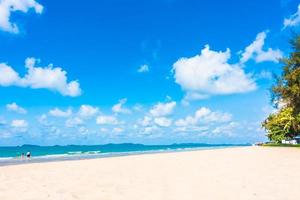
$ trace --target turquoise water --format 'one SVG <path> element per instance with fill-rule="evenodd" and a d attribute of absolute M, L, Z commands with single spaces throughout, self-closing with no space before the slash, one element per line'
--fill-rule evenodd
<path fill-rule="evenodd" d="M 220 144 L 216 145 L 210 144 L 183 144 L 161 145 L 148 145 L 125 143 L 127 144 L 116 144 L 94 145 L 85 145 L 83 146 L 79 145 L 57 146 L 43 146 L 27 145 L 12 147 L 0 147 L 0 165 L 21 163 L 24 162 L 38 162 L 58 160 L 64 160 L 81 159 L 102 157 L 117 156 L 133 154 L 149 153 L 169 151 L 182 151 L 186 150 L 207 149 L 222 148 L 240 146 L 249 146 L 247 145 L 242 145 Z M 21 159 L 21 153 L 27 154 L 25 153 L 30 151 L 32 156 L 30 160 L 26 159 Z"/>

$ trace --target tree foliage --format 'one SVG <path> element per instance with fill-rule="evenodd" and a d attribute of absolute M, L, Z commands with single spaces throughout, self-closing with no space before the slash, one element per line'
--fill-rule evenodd
<path fill-rule="evenodd" d="M 300 133 L 295 130 L 295 123 L 297 127 L 298 125 L 299 127 L 300 119 L 300 115 L 298 114 L 297 116 L 293 116 L 293 109 L 290 107 L 287 107 L 283 108 L 279 111 L 275 113 L 270 114 L 267 119 L 263 122 L 263 127 L 268 131 L 268 135 L 267 135 L 270 140 L 276 142 L 280 142 L 284 139 L 291 139 L 299 134 Z"/>
<path fill-rule="evenodd" d="M 276 78 L 276 84 L 272 87 L 271 91 L 272 95 L 272 101 L 274 105 L 278 110 L 277 112 L 269 115 L 267 119 L 263 122 L 262 126 L 267 130 L 269 139 L 272 141 L 279 142 L 283 139 L 290 139 L 295 136 L 300 135 L 300 36 L 296 36 L 291 42 L 291 45 L 293 50 L 289 57 L 282 59 L 283 65 L 284 63 L 282 75 Z"/>

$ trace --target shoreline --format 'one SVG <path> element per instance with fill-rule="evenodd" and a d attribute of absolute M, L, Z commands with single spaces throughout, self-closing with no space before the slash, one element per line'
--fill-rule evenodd
<path fill-rule="evenodd" d="M 187 148 L 181 149 L 159 150 L 154 150 L 123 152 L 100 153 L 98 154 L 81 154 L 75 155 L 61 154 L 57 154 L 42 156 L 33 157 L 29 159 L 25 158 L 24 159 L 16 158 L 1 158 L 0 161 L 0 167 L 19 165 L 23 165 L 41 163 L 56 162 L 73 161 L 90 160 L 97 159 L 101 159 L 113 157 L 122 157 L 138 155 L 158 154 L 171 153 L 196 151 L 213 150 L 232 148 L 237 148 L 250 147 L 250 145 L 238 145 L 236 146 L 229 146 L 207 147 Z"/>

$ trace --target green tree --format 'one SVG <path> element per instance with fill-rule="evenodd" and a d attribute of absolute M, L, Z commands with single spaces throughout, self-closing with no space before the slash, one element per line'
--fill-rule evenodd
<path fill-rule="evenodd" d="M 276 78 L 277 80 L 277 84 L 272 87 L 273 101 L 273 103 L 277 104 L 282 101 L 288 106 L 292 107 L 294 111 L 294 112 L 299 113 L 300 111 L 300 37 L 298 36 L 293 40 L 291 41 L 293 52 L 291 53 L 289 58 L 286 58 L 282 59 L 283 64 L 284 62 L 283 72 L 281 76 Z"/>
<path fill-rule="evenodd" d="M 279 142 L 283 139 L 291 138 L 295 136 L 300 135 L 300 36 L 296 36 L 291 42 L 292 50 L 288 58 L 281 59 L 284 65 L 283 70 L 281 76 L 276 77 L 276 84 L 272 87 L 271 91 L 272 95 L 272 101 L 275 107 L 279 109 L 276 113 L 271 114 L 263 123 L 262 126 L 267 130 L 269 139 L 273 141 Z"/>
<path fill-rule="evenodd" d="M 283 108 L 279 111 L 275 113 L 270 114 L 267 119 L 263 122 L 262 126 L 266 129 L 268 133 L 267 135 L 270 140 L 279 143 L 284 139 L 291 139 L 296 136 L 298 135 L 298 133 L 294 128 L 294 124 L 296 123 L 300 124 L 300 115 L 294 116 L 293 115 L 293 111 L 291 107 L 286 107 L 284 108 Z"/>

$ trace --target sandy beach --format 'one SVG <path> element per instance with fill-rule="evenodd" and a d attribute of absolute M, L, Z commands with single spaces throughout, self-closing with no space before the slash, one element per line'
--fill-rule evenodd
<path fill-rule="evenodd" d="M 253 199 L 272 200 L 294 200 L 299 199 L 300 173 L 300 148 L 295 148 L 244 147 L 236 148 L 183 152 L 137 155 L 87 160 L 38 163 L 0 167 L 0 200 L 40 200 L 44 199 L 63 200 L 79 199 L 96 200 L 124 199 L 137 200 L 153 200 L 214 199 L 230 200 L 234 199 L 245 200 Z"/>

